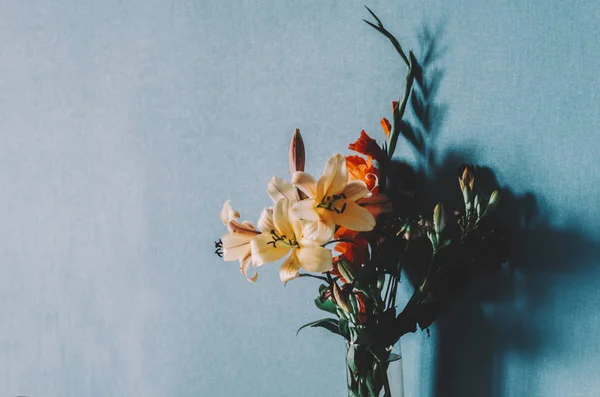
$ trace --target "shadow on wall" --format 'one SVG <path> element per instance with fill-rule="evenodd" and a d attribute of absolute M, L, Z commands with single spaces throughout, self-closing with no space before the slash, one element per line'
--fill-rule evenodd
<path fill-rule="evenodd" d="M 502 192 L 502 200 L 496 211 L 500 226 L 511 232 L 511 253 L 509 261 L 498 270 L 464 281 L 469 283 L 462 297 L 447 306 L 445 312 L 436 322 L 436 345 L 434 397 L 502 397 L 507 388 L 506 359 L 511 353 L 533 358 L 541 351 L 555 350 L 564 343 L 561 332 L 538 321 L 532 321 L 532 317 L 548 309 L 547 301 L 557 290 L 558 275 L 568 274 L 583 278 L 598 277 L 594 259 L 600 257 L 600 247 L 581 232 L 570 230 L 556 230 L 547 222 L 551 215 L 541 207 L 532 193 L 516 196 L 507 186 L 501 187 L 490 168 L 477 168 L 476 183 L 479 191 L 489 193 L 499 187 Z M 456 192 L 455 196 L 444 202 L 446 208 L 461 208 L 462 200 L 457 180 L 459 167 L 464 164 L 477 164 L 478 159 L 470 155 L 475 152 L 466 148 L 451 149 L 440 162 L 433 148 L 448 107 L 437 102 L 436 96 L 443 74 L 439 59 L 443 53 L 439 43 L 443 29 L 443 23 L 433 30 L 424 26 L 419 34 L 420 50 L 419 61 L 422 67 L 421 79 L 416 82 L 411 103 L 414 128 L 408 129 L 404 136 L 412 145 L 419 159 L 419 168 L 411 181 L 399 182 L 407 186 L 418 180 L 427 179 L 422 200 L 416 200 L 420 213 L 429 213 L 434 206 L 437 198 L 448 197 L 448 192 Z M 519 384 L 519 395 L 541 396 L 532 383 L 525 381 Z M 397 173 L 407 175 L 408 164 L 396 162 Z M 419 277 L 408 277 L 415 284 Z M 556 350 L 553 357 L 559 357 Z"/>

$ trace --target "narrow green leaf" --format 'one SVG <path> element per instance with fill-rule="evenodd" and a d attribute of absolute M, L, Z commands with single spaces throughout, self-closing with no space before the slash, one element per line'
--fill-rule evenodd
<path fill-rule="evenodd" d="M 344 336 L 340 332 L 339 327 L 338 320 L 329 318 L 325 318 L 308 323 L 302 326 L 298 329 L 297 334 L 303 329 L 307 327 L 319 327 L 324 328 L 332 332 Z"/>
<path fill-rule="evenodd" d="M 376 15 L 369 7 L 365 5 L 365 7 L 368 11 L 378 23 L 381 26 L 383 26 L 381 21 Z"/>

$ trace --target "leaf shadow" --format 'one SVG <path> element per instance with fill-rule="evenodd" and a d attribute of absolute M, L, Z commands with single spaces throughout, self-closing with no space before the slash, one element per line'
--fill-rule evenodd
<path fill-rule="evenodd" d="M 498 271 L 482 274 L 458 282 L 465 287 L 462 296 L 447 305 L 435 324 L 436 351 L 434 365 L 433 395 L 437 397 L 502 396 L 507 387 L 506 364 L 509 356 L 515 354 L 524 357 L 534 357 L 542 351 L 553 350 L 555 354 L 566 353 L 558 347 L 565 346 L 564 335 L 538 322 L 531 321 L 532 314 L 552 310 L 546 303 L 559 286 L 558 278 L 567 274 L 581 279 L 597 277 L 595 258 L 600 257 L 600 245 L 581 230 L 555 228 L 551 223 L 552 211 L 532 193 L 517 194 L 507 186 L 501 186 L 491 168 L 478 167 L 476 171 L 477 184 L 482 192 L 488 193 L 497 188 L 502 190 L 502 200 L 497 209 L 496 219 L 504 230 L 511 231 L 509 238 L 511 250 L 510 259 Z M 448 110 L 448 105 L 438 102 L 437 95 L 444 71 L 440 64 L 442 54 L 440 40 L 443 28 L 431 29 L 424 25 L 419 36 L 421 51 L 419 60 L 422 68 L 411 102 L 412 112 L 411 126 L 403 136 L 413 148 L 418 159 L 416 168 L 402 161 L 395 161 L 391 164 L 389 193 L 400 212 L 430 214 L 436 202 L 441 200 L 447 209 L 458 209 L 463 204 L 457 179 L 459 167 L 464 164 L 477 164 L 476 151 L 468 147 L 451 148 L 441 155 L 436 151 L 436 140 Z M 520 383 L 520 395 L 538 396 L 534 383 L 525 381 Z M 416 286 L 423 275 L 422 270 L 407 268 L 405 272 L 409 281 Z M 410 190 L 417 190 L 418 197 L 407 195 Z"/>

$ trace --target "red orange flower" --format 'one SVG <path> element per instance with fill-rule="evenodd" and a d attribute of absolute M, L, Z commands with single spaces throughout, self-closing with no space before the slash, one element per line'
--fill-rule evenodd
<path fill-rule="evenodd" d="M 361 135 L 357 141 L 349 145 L 349 149 L 365 155 L 379 162 L 383 161 L 385 158 L 385 154 L 384 152 L 374 139 L 372 139 L 364 130 L 361 131 Z"/>
<path fill-rule="evenodd" d="M 357 155 L 353 155 L 351 156 L 346 156 L 346 164 L 350 180 L 359 180 L 365 182 L 369 190 L 374 194 L 378 193 L 378 188 L 379 170 L 375 167 L 371 158 L 366 159 Z"/>
<path fill-rule="evenodd" d="M 368 241 L 362 233 L 350 230 L 341 226 L 336 232 L 334 238 L 336 240 L 345 240 L 352 241 L 352 243 L 343 241 L 336 244 L 334 250 L 345 256 L 348 261 L 355 265 L 356 269 L 360 268 L 361 265 L 368 262 L 369 258 L 368 245 Z"/>

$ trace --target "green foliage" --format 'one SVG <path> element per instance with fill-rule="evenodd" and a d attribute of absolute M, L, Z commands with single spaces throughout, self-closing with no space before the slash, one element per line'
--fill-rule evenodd
<path fill-rule="evenodd" d="M 297 336 L 301 330 L 307 327 L 319 327 L 324 328 L 328 330 L 333 333 L 343 336 L 340 331 L 340 326 L 339 328 L 338 320 L 330 318 L 325 318 L 308 323 L 302 326 L 297 330 Z"/>

